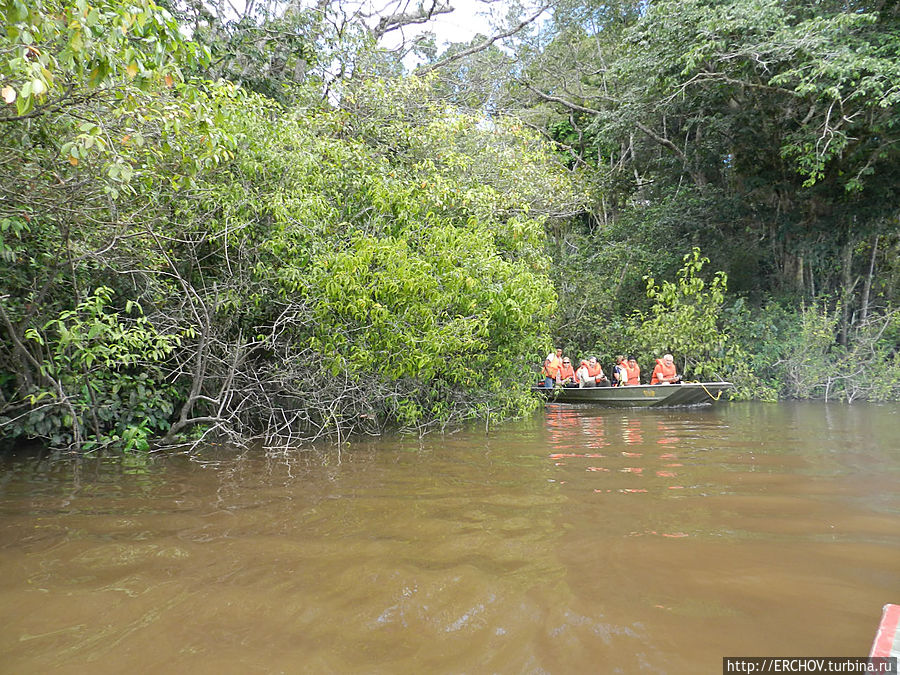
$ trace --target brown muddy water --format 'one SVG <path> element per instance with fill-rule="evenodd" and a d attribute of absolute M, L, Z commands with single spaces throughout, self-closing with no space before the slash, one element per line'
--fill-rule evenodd
<path fill-rule="evenodd" d="M 7 673 L 710 673 L 721 672 L 723 656 L 858 656 L 868 654 L 884 603 L 900 601 L 900 406 L 801 404 L 733 404 L 704 409 L 619 411 L 559 405 L 485 433 L 483 427 L 420 439 L 403 437 L 267 456 L 260 451 L 235 454 L 212 448 L 193 455 L 72 460 L 20 453 L 0 458 L 0 671 Z"/>

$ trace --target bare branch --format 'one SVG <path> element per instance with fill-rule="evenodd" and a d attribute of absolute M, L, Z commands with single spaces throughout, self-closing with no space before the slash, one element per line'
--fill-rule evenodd
<path fill-rule="evenodd" d="M 420 4 L 415 10 L 408 12 L 401 12 L 382 17 L 377 25 L 373 30 L 375 37 L 379 39 L 389 32 L 402 28 L 408 25 L 425 23 L 431 20 L 433 16 L 450 13 L 454 11 L 453 7 L 438 0 L 430 0 L 427 7 L 425 2 Z"/>
<path fill-rule="evenodd" d="M 448 65 L 472 54 L 485 50 L 496 42 L 516 34 L 535 21 L 550 7 L 549 3 L 541 5 L 537 12 L 525 19 L 515 26 L 507 30 L 497 34 L 481 42 L 430 65 L 424 66 L 416 71 L 417 75 L 421 76 Z"/>

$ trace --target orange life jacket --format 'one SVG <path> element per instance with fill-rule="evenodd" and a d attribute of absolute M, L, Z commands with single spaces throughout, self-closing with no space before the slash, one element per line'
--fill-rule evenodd
<path fill-rule="evenodd" d="M 636 364 L 632 368 L 627 361 L 625 366 L 628 376 L 627 385 L 631 386 L 640 384 L 640 367 Z"/>
<path fill-rule="evenodd" d="M 558 373 L 562 366 L 562 359 L 552 354 L 545 362 L 543 370 L 543 374 L 547 377 L 556 378 Z"/>
<path fill-rule="evenodd" d="M 568 378 L 574 379 L 575 374 L 572 368 L 571 364 L 563 364 L 560 368 L 558 372 L 558 380 L 564 380 Z"/>
<path fill-rule="evenodd" d="M 674 363 L 668 367 L 662 359 L 656 359 L 657 364 L 653 372 L 650 384 L 660 384 L 663 380 L 660 378 L 666 378 L 667 383 L 676 377 L 677 373 Z"/>
<path fill-rule="evenodd" d="M 600 380 L 604 378 L 602 367 L 598 362 L 596 366 L 592 368 L 588 362 L 587 367 L 588 375 L 591 377 L 599 377 Z"/>

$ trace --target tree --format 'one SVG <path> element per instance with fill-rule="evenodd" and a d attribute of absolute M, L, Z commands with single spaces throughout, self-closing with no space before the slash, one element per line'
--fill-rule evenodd
<path fill-rule="evenodd" d="M 596 167 L 598 203 L 587 226 L 606 230 L 595 240 L 596 247 L 660 250 L 659 242 L 683 240 L 671 249 L 669 268 L 691 242 L 691 228 L 703 233 L 700 243 L 730 275 L 739 293 L 786 292 L 814 297 L 825 292 L 842 298 L 844 337 L 855 313 L 871 301 L 858 279 L 891 273 L 892 262 L 878 252 L 880 245 L 896 238 L 898 156 L 897 151 L 897 12 L 890 4 L 865 6 L 787 4 L 762 0 L 751 2 L 705 2 L 653 3 L 645 8 L 558 5 L 551 39 L 544 50 L 533 50 L 521 79 L 533 99 L 523 114 L 545 127 L 575 162 Z M 686 201 L 706 205 L 673 231 L 654 204 L 683 205 Z M 615 240 L 616 218 L 631 224 L 627 238 Z"/>
<path fill-rule="evenodd" d="M 664 281 L 658 285 L 653 277 L 646 280 L 647 296 L 653 303 L 649 315 L 639 312 L 632 316 L 632 337 L 643 350 L 650 354 L 677 353 L 682 360 L 681 370 L 701 379 L 724 379 L 724 368 L 734 365 L 726 358 L 727 332 L 719 325 L 727 287 L 727 275 L 719 270 L 708 283 L 702 277 L 702 269 L 710 260 L 701 256 L 700 249 L 694 248 L 691 253 L 684 256 L 684 265 L 679 271 L 675 282 Z"/>
<path fill-rule="evenodd" d="M 159 434 L 174 443 L 191 435 L 243 443 L 256 437 L 271 445 L 351 432 L 378 432 L 390 424 L 425 429 L 469 416 L 518 413 L 535 404 L 528 393 L 531 360 L 547 340 L 542 330 L 555 301 L 542 253 L 543 225 L 576 204 L 567 175 L 529 132 L 514 125 L 479 126 L 481 121 L 449 111 L 431 97 L 426 80 L 370 81 L 345 89 L 341 109 L 283 112 L 277 103 L 224 82 L 194 92 L 190 101 L 161 95 L 153 119 L 137 108 L 108 119 L 108 111 L 94 109 L 101 131 L 145 139 L 129 156 L 130 175 L 109 178 L 104 157 L 91 152 L 69 168 L 63 194 L 51 172 L 52 154 L 17 156 L 9 171 L 36 171 L 8 203 L 20 216 L 4 222 L 12 234 L 2 263 L 5 333 L 0 348 L 2 406 L 0 421 L 7 436 L 37 435 L 62 445 L 129 443 L 138 448 Z M 136 396 L 144 420 L 107 412 L 125 410 Z M 75 219 L 87 216 L 93 227 L 79 227 Z M 39 214 L 36 199 L 53 200 Z"/>
<path fill-rule="evenodd" d="M 38 0 L 28 3 L 17 0 L 2 0 L 0 11 L 9 21 L 0 39 L 0 51 L 7 56 L 0 62 L 1 96 L 6 106 L 0 110 L 0 124 L 34 118 L 81 103 L 91 98 L 106 98 L 114 95 L 127 96 L 128 87 L 147 88 L 160 83 L 170 86 L 181 77 L 179 65 L 205 55 L 194 44 L 184 39 L 174 18 L 151 0 L 141 0 L 127 5 L 103 0 L 89 4 L 84 0 Z"/>

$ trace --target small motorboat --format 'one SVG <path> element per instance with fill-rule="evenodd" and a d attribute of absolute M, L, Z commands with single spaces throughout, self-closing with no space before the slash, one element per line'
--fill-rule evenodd
<path fill-rule="evenodd" d="M 685 382 L 678 384 L 641 385 L 612 387 L 552 387 L 536 386 L 531 389 L 546 398 L 548 402 L 565 403 L 588 403 L 614 407 L 660 407 L 697 405 L 714 403 L 722 399 L 724 393 L 735 388 L 731 382 Z"/>

